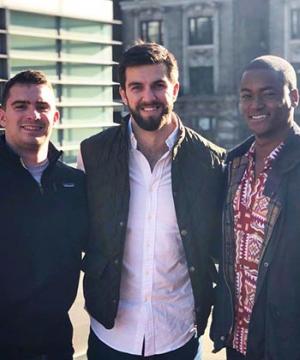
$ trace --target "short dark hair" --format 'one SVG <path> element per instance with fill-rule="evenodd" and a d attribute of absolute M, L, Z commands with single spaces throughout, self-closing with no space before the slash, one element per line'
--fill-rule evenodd
<path fill-rule="evenodd" d="M 243 73 L 250 70 L 259 69 L 271 70 L 275 71 L 283 82 L 285 84 L 289 87 L 290 90 L 297 88 L 297 78 L 295 70 L 291 64 L 286 60 L 278 56 L 270 55 L 265 55 L 256 58 L 251 61 L 244 69 Z"/>
<path fill-rule="evenodd" d="M 43 72 L 34 70 L 26 70 L 16 74 L 16 75 L 7 81 L 5 85 L 2 94 L 2 98 L 1 105 L 4 109 L 6 106 L 7 100 L 9 96 L 10 89 L 15 85 L 17 84 L 28 85 L 46 85 L 51 89 L 53 90 L 51 83 Z"/>
<path fill-rule="evenodd" d="M 178 82 L 178 67 L 177 62 L 174 55 L 164 47 L 156 43 L 150 43 L 138 42 L 133 46 L 128 49 L 122 56 L 119 65 L 119 80 L 121 88 L 125 89 L 126 75 L 126 68 L 131 67 L 146 65 L 159 64 L 164 64 L 166 67 L 169 80 L 173 82 Z"/>

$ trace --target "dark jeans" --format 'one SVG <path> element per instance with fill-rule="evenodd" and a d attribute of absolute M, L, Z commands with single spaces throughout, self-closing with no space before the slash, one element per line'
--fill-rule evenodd
<path fill-rule="evenodd" d="M 193 360 L 197 353 L 198 345 L 198 339 L 193 337 L 190 341 L 180 348 L 170 352 L 162 354 L 150 356 L 134 355 L 120 352 L 111 348 L 102 342 L 91 330 L 90 332 L 88 344 L 88 350 L 87 354 L 88 360 L 98 360 L 102 359 L 109 360 L 136 360 L 140 359 L 157 360 Z"/>
<path fill-rule="evenodd" d="M 51 355 L 50 353 L 46 354 L 37 354 L 27 350 L 23 349 L 4 349 L 0 348 L 0 359 L 7 360 L 72 360 L 73 358 L 73 351 L 61 352 L 63 351 L 51 351 Z"/>
<path fill-rule="evenodd" d="M 241 360 L 245 359 L 245 356 L 241 353 L 232 348 L 228 348 L 230 347 L 226 348 L 227 360 Z"/>

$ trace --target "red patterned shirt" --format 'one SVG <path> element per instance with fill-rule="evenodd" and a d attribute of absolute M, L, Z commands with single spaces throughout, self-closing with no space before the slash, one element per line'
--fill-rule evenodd
<path fill-rule="evenodd" d="M 248 159 L 248 165 L 243 176 L 236 193 L 233 202 L 234 218 L 234 228 L 236 252 L 235 261 L 235 287 L 236 291 L 235 326 L 233 336 L 233 348 L 242 354 L 246 354 L 248 331 L 248 327 L 254 303 L 258 270 L 264 239 L 264 230 L 267 219 L 267 215 L 270 198 L 263 194 L 267 178 L 273 161 L 277 156 L 283 145 L 281 144 L 273 150 L 265 160 L 263 171 L 255 179 L 255 144 L 254 142 L 246 155 Z"/>

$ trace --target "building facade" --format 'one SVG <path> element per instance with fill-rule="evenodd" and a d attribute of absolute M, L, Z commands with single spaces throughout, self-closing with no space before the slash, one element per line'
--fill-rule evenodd
<path fill-rule="evenodd" d="M 248 133 L 238 111 L 238 87 L 243 67 L 252 59 L 257 56 L 269 53 L 287 58 L 300 71 L 300 0 L 167 0 L 163 2 L 156 0 L 150 2 L 146 0 L 121 0 L 123 27 L 123 42 L 124 48 L 138 39 L 161 43 L 173 52 L 179 63 L 181 88 L 180 95 L 176 105 L 176 110 L 186 124 L 197 130 L 218 143 L 228 148 L 236 144 L 245 137 Z"/>
<path fill-rule="evenodd" d="M 118 84 L 113 80 L 113 69 L 117 63 L 113 58 L 115 48 L 120 47 L 121 42 L 114 39 L 115 28 L 120 26 L 121 22 L 114 19 L 113 10 L 113 2 L 106 0 L 87 0 L 83 2 L 78 0 L 43 1 L 35 0 L 0 0 L 0 87 L 9 78 L 18 72 L 29 68 L 44 71 L 53 83 L 61 116 L 60 124 L 54 129 L 52 139 L 56 146 L 64 151 L 64 161 L 75 164 L 80 141 L 113 123 L 114 111 L 120 105 L 113 100 L 113 87 Z"/>

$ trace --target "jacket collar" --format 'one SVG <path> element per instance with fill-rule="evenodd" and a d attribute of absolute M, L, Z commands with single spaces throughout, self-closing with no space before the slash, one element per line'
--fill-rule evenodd
<path fill-rule="evenodd" d="M 7 145 L 4 134 L 3 133 L 0 137 L 0 157 L 5 160 L 11 162 L 9 163 L 17 165 L 21 164 L 20 158 L 21 157 L 17 154 Z M 63 152 L 56 149 L 54 145 L 50 142 L 49 145 L 48 152 L 48 156 L 49 165 L 56 163 L 62 154 Z"/>
<path fill-rule="evenodd" d="M 181 120 L 177 114 L 175 114 L 177 118 L 178 122 L 178 126 L 177 139 L 173 148 L 172 152 L 172 156 L 173 160 L 174 160 L 180 147 L 182 144 L 185 137 L 186 131 L 184 126 Z M 130 140 L 129 136 L 130 136 L 128 128 L 128 123 L 130 119 L 130 114 L 128 115 L 122 119 L 121 124 L 121 131 L 124 139 L 126 139 L 127 145 L 128 146 L 130 146 Z"/>
<path fill-rule="evenodd" d="M 280 173 L 284 173 L 290 170 L 300 162 L 300 127 L 294 122 L 292 126 L 284 143 L 284 146 L 281 151 L 276 162 L 276 166 Z M 241 157 L 248 151 L 255 139 L 253 135 L 248 138 L 241 144 L 231 150 L 228 154 L 225 161 L 228 163 L 232 161 L 236 158 Z"/>

